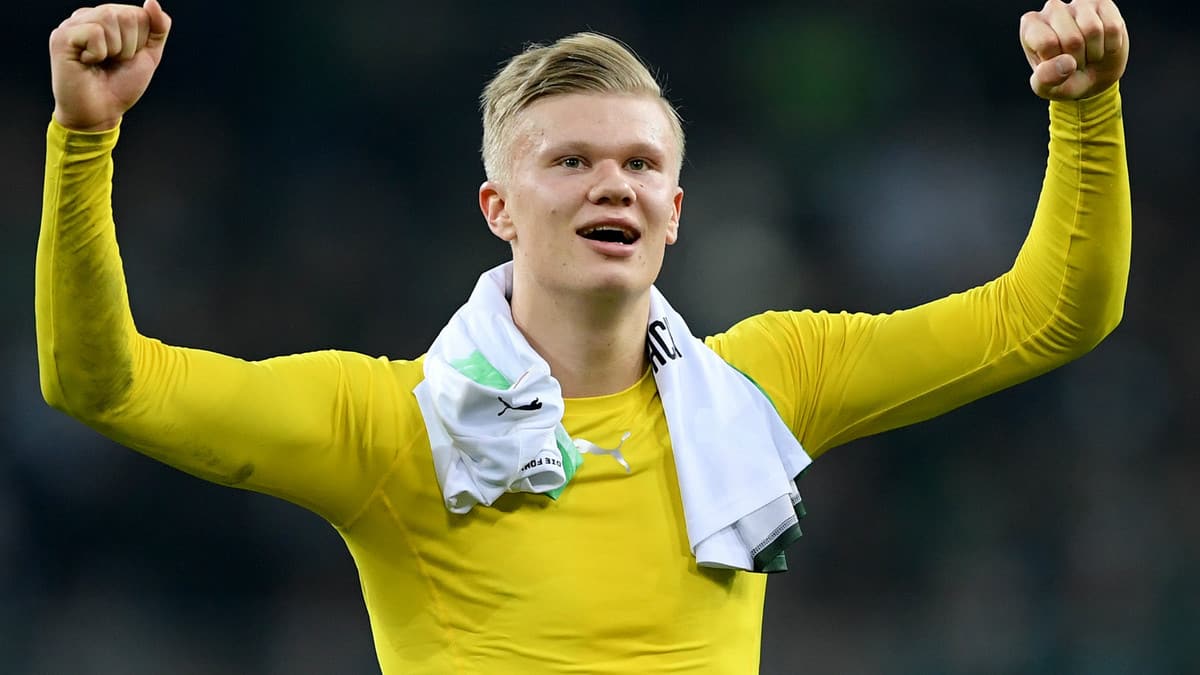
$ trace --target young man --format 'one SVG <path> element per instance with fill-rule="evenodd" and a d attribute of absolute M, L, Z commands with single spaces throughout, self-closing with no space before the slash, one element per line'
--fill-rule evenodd
<path fill-rule="evenodd" d="M 1088 351 L 1116 326 L 1122 312 L 1130 245 L 1129 195 L 1117 85 L 1128 55 L 1128 35 L 1115 4 L 1106 0 L 1052 1 L 1020 22 L 1034 92 L 1050 101 L 1050 159 L 1034 223 L 1012 270 L 984 286 L 890 315 L 767 312 L 699 342 L 653 287 L 667 246 L 679 236 L 683 139 L 678 119 L 645 68 L 624 47 L 602 36 L 579 34 L 516 56 L 484 91 L 484 158 L 488 179 L 479 190 L 480 208 L 493 234 L 512 244 L 513 262 L 488 273 L 425 356 L 407 362 L 329 351 L 252 362 L 163 344 L 137 333 L 129 308 L 111 211 L 112 154 L 121 117 L 143 94 L 162 55 L 171 21 L 155 0 L 142 7 L 115 5 L 81 9 L 50 35 L 55 112 L 49 130 L 43 218 L 38 250 L 36 307 L 42 389 L 48 402 L 144 454 L 211 481 L 276 495 L 311 509 L 337 527 L 357 563 L 382 669 L 394 673 L 627 672 L 749 673 L 757 670 L 765 577 L 755 571 L 780 569 L 799 505 L 790 482 L 812 457 L 854 438 L 923 420 L 1067 362 Z"/>

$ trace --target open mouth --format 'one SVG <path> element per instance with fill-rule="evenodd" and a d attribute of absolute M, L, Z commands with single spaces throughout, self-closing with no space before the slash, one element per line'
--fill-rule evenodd
<path fill-rule="evenodd" d="M 640 234 L 633 228 L 612 224 L 598 224 L 581 229 L 578 233 L 581 237 L 594 241 L 629 245 L 634 243 L 640 238 Z"/>

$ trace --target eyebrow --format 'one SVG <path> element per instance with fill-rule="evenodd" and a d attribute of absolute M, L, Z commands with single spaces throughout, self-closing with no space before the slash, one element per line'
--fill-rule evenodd
<path fill-rule="evenodd" d="M 625 156 L 643 156 L 653 158 L 665 157 L 667 153 L 666 148 L 650 143 L 640 141 L 622 145 L 604 146 L 582 141 L 567 141 L 549 145 L 537 153 L 539 157 L 555 157 L 579 154 L 579 155 L 592 156 L 618 150 L 617 154 Z"/>

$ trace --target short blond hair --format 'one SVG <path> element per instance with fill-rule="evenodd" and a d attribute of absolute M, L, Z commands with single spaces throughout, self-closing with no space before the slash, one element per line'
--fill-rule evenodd
<path fill-rule="evenodd" d="M 488 179 L 500 179 L 506 174 L 506 149 L 511 141 L 515 119 L 520 112 L 537 100 L 550 96 L 577 93 L 614 93 L 652 96 L 660 100 L 667 111 L 682 163 L 684 140 L 681 118 L 648 68 L 630 48 L 614 38 L 594 32 L 581 32 L 560 39 L 550 45 L 531 44 L 521 53 L 511 58 L 483 90 L 480 100 L 483 122 L 482 159 Z"/>

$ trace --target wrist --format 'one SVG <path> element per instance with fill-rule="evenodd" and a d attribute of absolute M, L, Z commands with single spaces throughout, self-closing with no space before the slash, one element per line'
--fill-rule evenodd
<path fill-rule="evenodd" d="M 82 120 L 76 119 L 69 115 L 63 113 L 60 109 L 56 107 L 53 113 L 53 117 L 54 121 L 67 130 L 75 132 L 92 133 L 96 133 L 110 131 L 118 127 L 122 119 L 122 115 L 111 119 L 105 119 L 97 121 L 93 120 Z"/>

